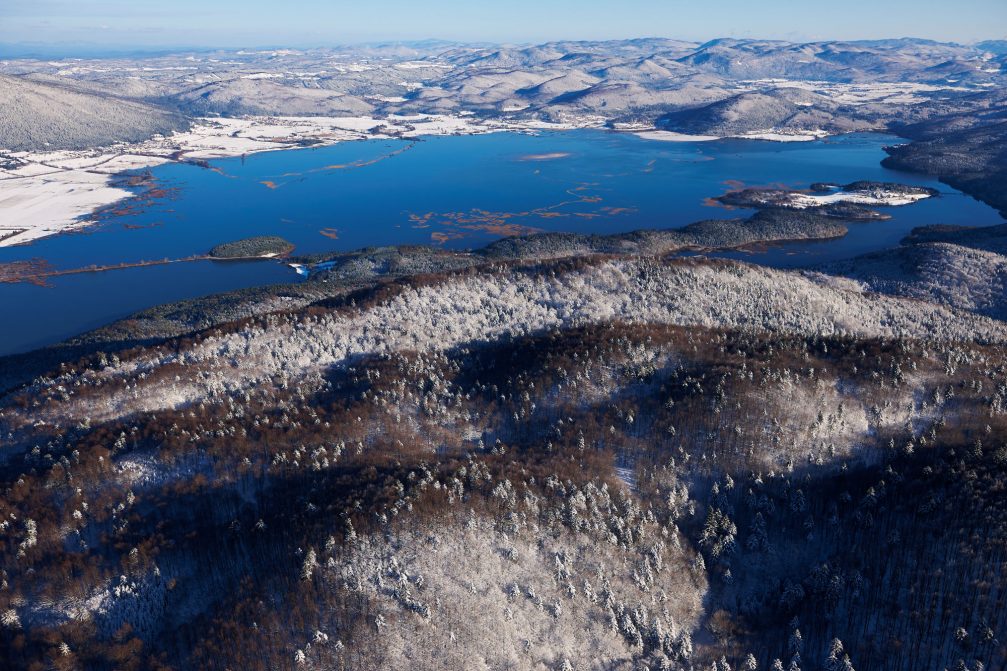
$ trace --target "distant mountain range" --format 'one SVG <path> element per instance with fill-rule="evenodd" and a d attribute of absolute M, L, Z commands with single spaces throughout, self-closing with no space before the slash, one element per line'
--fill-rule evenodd
<path fill-rule="evenodd" d="M 711 133 L 756 130 L 800 131 L 813 127 L 834 131 L 884 127 L 891 119 L 917 115 L 909 110 L 920 103 L 1004 86 L 1007 42 L 986 42 L 971 46 L 914 39 L 798 43 L 762 40 L 718 39 L 701 44 L 676 40 L 648 38 L 616 41 L 564 41 L 533 45 L 468 45 L 437 41 L 385 43 L 342 48 L 199 51 L 105 58 L 15 59 L 0 64 L 6 87 L 29 87 L 38 95 L 21 100 L 0 130 L 0 148 L 71 147 L 129 139 L 175 126 L 177 113 L 186 116 L 259 114 L 358 116 L 427 113 L 462 113 L 584 123 L 659 125 L 677 131 Z M 134 122 L 101 112 L 103 98 L 149 106 Z M 50 128 L 30 121 L 53 115 L 60 121 Z M 89 120 L 79 124 L 75 110 Z"/>

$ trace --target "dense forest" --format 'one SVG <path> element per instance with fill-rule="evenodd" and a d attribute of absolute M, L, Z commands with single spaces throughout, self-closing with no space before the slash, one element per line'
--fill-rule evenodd
<path fill-rule="evenodd" d="M 858 327 L 843 332 L 794 309 L 786 296 L 761 298 L 763 322 L 729 327 L 683 322 L 682 307 L 657 309 L 676 272 L 695 286 L 697 273 L 743 276 L 728 292 L 757 291 L 751 267 L 731 263 L 606 260 L 602 258 L 507 265 L 397 281 L 301 309 L 228 324 L 190 337 L 83 360 L 8 396 L 0 415 L 8 445 L 0 471 L 0 648 L 11 668 L 167 669 L 388 668 L 640 669 L 1004 669 L 1004 487 L 1007 367 L 998 323 L 977 318 L 968 331 L 921 339 L 908 312 L 919 304 L 829 289 L 816 300 L 827 313 L 858 309 Z M 368 314 L 382 316 L 384 342 L 328 362 L 320 345 Z M 662 287 L 616 311 L 609 304 L 627 285 L 613 285 L 611 297 L 576 292 L 583 281 L 602 290 L 614 269 Z M 534 313 L 517 295 L 539 281 L 553 288 L 535 304 L 561 311 L 564 299 L 592 318 L 527 323 L 516 317 Z M 485 329 L 483 339 L 454 333 L 451 314 Z M 441 339 L 433 347 L 407 334 L 405 321 Z M 724 323 L 733 307 L 719 293 L 711 299 Z M 476 317 L 496 313 L 506 328 L 494 331 Z M 939 317 L 928 314 L 930 332 L 942 334 Z M 401 326 L 383 315 L 401 313 Z"/>

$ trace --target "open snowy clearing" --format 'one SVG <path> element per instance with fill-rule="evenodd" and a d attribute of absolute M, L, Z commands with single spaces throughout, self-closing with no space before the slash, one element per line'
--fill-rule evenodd
<path fill-rule="evenodd" d="M 670 142 L 703 142 L 727 139 L 743 139 L 782 142 L 804 142 L 816 140 L 829 136 L 829 132 L 821 130 L 814 130 L 797 133 L 787 133 L 771 130 L 734 135 L 721 136 L 715 135 L 695 135 L 659 130 L 650 130 L 633 133 L 643 139 Z"/>
<path fill-rule="evenodd" d="M 799 208 L 816 207 L 839 202 L 852 203 L 864 205 L 901 206 L 910 204 L 931 197 L 930 193 L 916 192 L 909 192 L 881 189 L 853 191 L 839 191 L 824 194 L 818 193 L 814 194 L 796 193 L 790 194 L 787 200 L 790 206 Z"/>
<path fill-rule="evenodd" d="M 768 87 L 801 89 L 826 96 L 835 102 L 843 104 L 860 105 L 879 102 L 909 104 L 927 101 L 927 95 L 945 91 L 954 91 L 965 92 L 974 90 L 966 87 L 947 85 L 937 86 L 930 84 L 911 82 L 886 82 L 850 83 L 780 79 L 761 79 L 739 82 L 737 89 L 741 91 L 760 91 Z"/>
<path fill-rule="evenodd" d="M 711 135 L 693 135 L 661 130 L 651 130 L 633 133 L 638 137 L 643 139 L 668 142 L 701 142 L 718 140 L 723 138 Z"/>
<path fill-rule="evenodd" d="M 806 142 L 824 138 L 830 135 L 829 131 L 819 130 L 809 130 L 796 133 L 790 132 L 782 132 L 774 130 L 766 130 L 768 131 L 752 132 L 730 136 L 731 138 L 757 140 L 780 142 Z"/>
<path fill-rule="evenodd" d="M 102 174 L 76 171 L 55 171 L 48 174 L 31 176 L 23 179 L 6 179 L 0 183 L 0 247 L 26 243 L 39 238 L 69 230 L 84 225 L 88 216 L 98 207 L 128 197 L 131 192 L 108 185 L 108 177 Z"/>

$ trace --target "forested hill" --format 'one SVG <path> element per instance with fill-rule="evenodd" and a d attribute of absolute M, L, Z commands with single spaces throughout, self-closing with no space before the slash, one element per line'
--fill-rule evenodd
<path fill-rule="evenodd" d="M 866 292 L 853 283 L 726 262 L 587 256 L 562 260 L 506 263 L 398 280 L 302 308 L 238 321 L 196 335 L 81 361 L 6 397 L 0 413 L 3 432 L 0 639 L 3 657 L 12 667 L 210 669 L 245 668 L 830 669 L 994 668 L 1005 658 L 1003 444 L 1007 387 L 1003 323 L 934 304 Z"/>

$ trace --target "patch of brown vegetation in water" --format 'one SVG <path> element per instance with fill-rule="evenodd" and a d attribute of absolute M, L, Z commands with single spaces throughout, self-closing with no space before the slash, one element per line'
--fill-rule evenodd
<path fill-rule="evenodd" d="M 50 286 L 43 275 L 52 272 L 53 266 L 46 260 L 39 257 L 30 259 L 0 264 L 0 283 L 18 283 L 25 282 L 41 286 Z"/>
<path fill-rule="evenodd" d="M 178 187 L 165 187 L 149 170 L 143 173 L 127 176 L 122 179 L 112 183 L 113 187 L 140 189 L 137 194 L 125 200 L 98 210 L 93 215 L 93 220 L 100 221 L 118 217 L 136 216 L 145 212 L 156 203 L 176 198 L 179 193 Z"/>
<path fill-rule="evenodd" d="M 462 238 L 474 232 L 485 232 L 506 237 L 539 233 L 544 229 L 533 226 L 515 223 L 515 219 L 528 219 L 549 220 L 562 218 L 595 219 L 605 216 L 618 216 L 635 212 L 637 208 L 608 206 L 594 208 L 587 212 L 573 212 L 563 209 L 579 205 L 597 205 L 605 200 L 590 190 L 598 184 L 592 183 L 583 183 L 563 191 L 572 197 L 549 205 L 528 210 L 512 212 L 496 211 L 474 208 L 467 211 L 414 213 L 407 215 L 412 227 L 421 229 L 436 226 L 442 229 L 437 235 L 432 235 L 432 239 L 438 242 Z"/>
<path fill-rule="evenodd" d="M 443 244 L 451 240 L 466 238 L 467 233 L 461 232 L 455 232 L 451 233 L 443 232 L 433 232 L 431 235 L 431 240 L 436 243 Z"/>
<path fill-rule="evenodd" d="M 717 207 L 729 210 L 733 210 L 738 209 L 737 207 L 724 203 L 716 198 L 712 197 L 708 197 L 703 199 L 703 205 L 709 207 Z"/>

